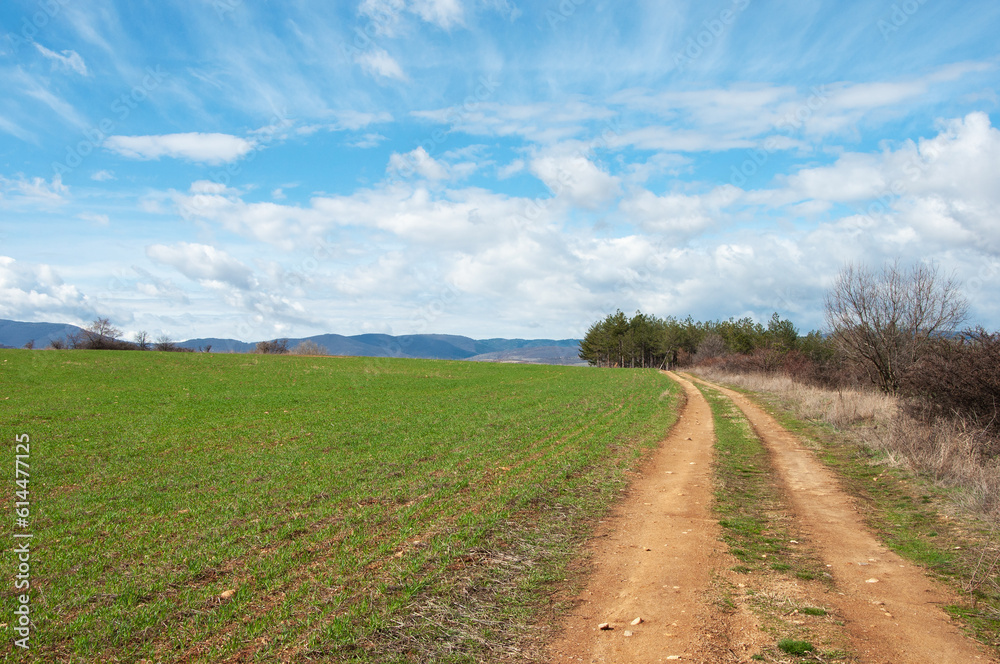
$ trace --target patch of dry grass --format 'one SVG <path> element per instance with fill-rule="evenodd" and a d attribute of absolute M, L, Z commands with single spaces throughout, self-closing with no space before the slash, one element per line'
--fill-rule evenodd
<path fill-rule="evenodd" d="M 873 390 L 857 389 L 830 390 L 800 383 L 787 376 L 775 374 L 734 374 L 711 369 L 697 372 L 710 380 L 755 392 L 760 392 L 777 396 L 789 404 L 800 418 L 823 421 L 842 430 L 859 424 L 886 424 L 897 416 L 899 409 L 896 399 Z"/>
<path fill-rule="evenodd" d="M 991 447 L 983 432 L 963 421 L 942 419 L 930 424 L 917 421 L 903 412 L 896 398 L 873 390 L 857 389 L 832 390 L 800 383 L 786 376 L 767 374 L 733 374 L 709 369 L 698 372 L 710 380 L 776 398 L 798 418 L 824 422 L 842 432 L 849 432 L 857 443 L 884 454 L 887 464 L 908 469 L 932 478 L 939 485 L 957 489 L 955 502 L 974 513 L 994 519 L 1000 518 L 1000 460 L 983 453 Z"/>

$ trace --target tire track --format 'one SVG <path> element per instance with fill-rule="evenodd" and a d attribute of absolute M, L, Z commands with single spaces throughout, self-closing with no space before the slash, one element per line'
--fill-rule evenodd
<path fill-rule="evenodd" d="M 714 427 L 709 404 L 691 382 L 668 374 L 682 385 L 686 396 L 678 421 L 642 469 L 623 502 L 604 522 L 589 545 L 593 572 L 584 591 L 574 599 L 575 606 L 563 623 L 561 636 L 550 646 L 551 663 L 600 662 L 658 663 L 674 659 L 705 662 L 746 661 L 734 651 L 745 650 L 740 644 L 757 638 L 756 623 L 744 614 L 725 614 L 711 603 L 712 572 L 734 563 L 719 540 L 719 526 L 711 510 Z M 598 629 L 600 623 L 608 623 L 611 629 Z M 630 624 L 638 617 L 643 621 L 636 625 Z"/>
<path fill-rule="evenodd" d="M 722 392 L 744 412 L 757 434 L 773 454 L 773 462 L 787 491 L 796 519 L 833 575 L 837 591 L 827 599 L 845 617 L 854 652 L 864 664 L 967 664 L 997 662 L 986 648 L 966 637 L 940 607 L 955 601 L 952 595 L 924 574 L 923 570 L 890 551 L 867 530 L 852 498 L 842 490 L 836 476 L 772 417 L 740 393 L 687 375 L 691 379 Z"/>

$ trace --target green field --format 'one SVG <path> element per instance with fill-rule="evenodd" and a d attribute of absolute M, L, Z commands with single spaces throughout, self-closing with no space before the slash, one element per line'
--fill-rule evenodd
<path fill-rule="evenodd" d="M 20 661 L 68 662 L 369 661 L 490 661 L 529 647 L 549 590 L 567 576 L 564 568 L 593 519 L 611 503 L 644 450 L 657 442 L 674 420 L 678 398 L 675 383 L 653 371 L 603 371 L 594 369 L 409 360 L 99 351 L 0 351 L 0 418 L 8 469 L 1 493 L 8 532 L 31 532 L 31 650 L 13 647 L 16 556 L 4 556 L 4 658 Z M 30 526 L 14 528 L 16 434 L 30 434 Z"/>

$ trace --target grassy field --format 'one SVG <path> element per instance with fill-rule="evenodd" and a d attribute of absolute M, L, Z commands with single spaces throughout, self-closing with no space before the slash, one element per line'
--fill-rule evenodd
<path fill-rule="evenodd" d="M 564 566 L 592 520 L 613 501 L 645 448 L 654 445 L 674 421 L 677 401 L 675 383 L 656 373 L 431 361 L 90 351 L 0 351 L 0 421 L 9 472 L 0 492 L 9 527 L 14 526 L 16 434 L 30 434 L 30 521 L 31 545 L 31 650 L 23 651 L 8 638 L 0 650 L 10 660 L 55 662 L 392 661 L 488 661 L 529 656 L 549 585 L 564 580 Z M 14 626 L 16 556 L 6 555 L 3 623 Z"/>

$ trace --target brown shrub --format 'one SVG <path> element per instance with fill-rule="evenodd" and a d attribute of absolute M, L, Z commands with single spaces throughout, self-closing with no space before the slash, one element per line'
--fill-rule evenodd
<path fill-rule="evenodd" d="M 989 333 L 980 328 L 966 332 L 957 339 L 936 339 L 930 352 L 902 379 L 901 394 L 907 397 L 907 411 L 925 422 L 941 418 L 958 418 L 979 427 L 995 439 L 1000 437 L 1000 333 Z"/>

